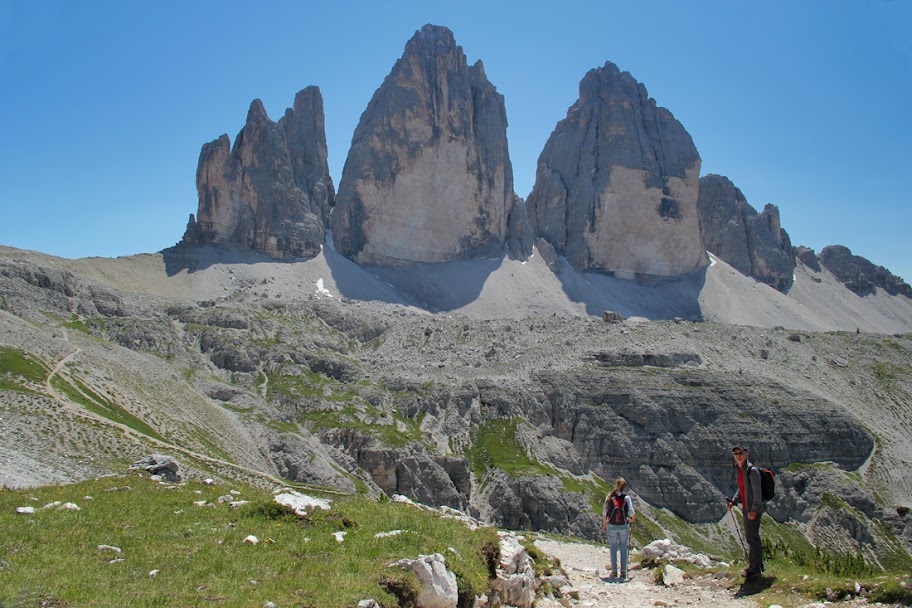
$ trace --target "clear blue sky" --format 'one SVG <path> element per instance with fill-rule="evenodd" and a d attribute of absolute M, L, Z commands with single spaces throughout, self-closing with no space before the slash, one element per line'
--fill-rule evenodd
<path fill-rule="evenodd" d="M 278 120 L 301 88 L 316 84 L 323 92 L 331 171 L 336 187 L 359 116 L 415 31 L 426 23 L 449 26 L 471 62 L 482 59 L 489 79 L 505 97 L 517 195 L 527 197 L 533 185 L 537 158 L 553 128 L 578 96 L 578 84 L 585 72 L 610 60 L 645 84 L 651 96 L 675 114 L 692 136 L 703 159 L 703 172 L 728 175 L 757 210 L 774 202 L 794 243 L 819 249 L 836 242 L 912 281 L 909 233 L 912 228 L 912 2 L 907 0 L 633 1 L 524 2 L 477 1 L 259 2 L 160 0 L 153 2 L 0 0 L 0 243 L 66 257 L 117 256 L 162 250 L 181 239 L 189 214 L 197 211 L 195 173 L 201 145 L 226 132 L 235 139 L 252 99 L 261 98 L 271 118 Z"/>

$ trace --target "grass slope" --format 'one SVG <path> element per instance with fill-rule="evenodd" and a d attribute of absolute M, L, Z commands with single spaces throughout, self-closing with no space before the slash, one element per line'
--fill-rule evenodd
<path fill-rule="evenodd" d="M 71 485 L 0 491 L 0 555 L 0 606 L 180 606 L 203 605 L 262 606 L 269 601 L 281 606 L 351 606 L 368 597 L 386 606 L 399 605 L 392 588 L 409 595 L 417 590 L 415 575 L 388 564 L 399 559 L 438 552 L 445 556 L 447 567 L 457 574 L 460 595 L 481 594 L 488 587 L 488 557 L 499 542 L 493 528 L 470 531 L 462 524 L 411 506 L 356 497 L 335 499 L 331 511 L 317 510 L 303 519 L 275 504 L 270 493 L 247 487 L 207 486 L 198 482 L 163 486 L 144 477 L 107 477 Z M 236 488 L 236 499 L 251 501 L 235 510 L 216 500 Z M 44 506 L 55 501 L 77 503 L 79 511 Z M 17 514 L 16 508 L 36 506 L 36 514 Z M 402 534 L 376 539 L 375 533 L 403 530 Z M 243 542 L 249 534 L 261 540 L 256 546 Z M 103 544 L 119 548 L 121 552 L 97 548 Z M 212 506 L 195 506 L 194 502 L 206 500 Z M 342 543 L 332 533 L 346 532 Z"/>

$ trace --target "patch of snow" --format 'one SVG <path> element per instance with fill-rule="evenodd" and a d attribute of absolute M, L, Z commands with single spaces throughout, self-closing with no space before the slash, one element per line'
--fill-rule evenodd
<path fill-rule="evenodd" d="M 332 296 L 331 295 L 330 291 L 324 287 L 324 282 L 323 278 L 319 278 L 316 282 L 316 292 L 322 295 Z"/>

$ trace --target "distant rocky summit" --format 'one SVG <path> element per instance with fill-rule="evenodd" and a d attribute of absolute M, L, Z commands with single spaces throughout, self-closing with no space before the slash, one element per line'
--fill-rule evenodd
<path fill-rule="evenodd" d="M 244 126 L 232 149 L 228 135 L 203 145 L 196 177 L 199 200 L 198 216 L 191 215 L 182 244 L 220 244 L 239 245 L 278 258 L 314 257 L 320 251 L 334 198 L 334 190 L 328 167 L 322 96 L 317 87 L 309 87 L 296 94 L 294 105 L 278 123 L 270 120 L 260 100 L 253 100 Z"/>
<path fill-rule="evenodd" d="M 487 78 L 481 60 L 470 66 L 450 29 L 427 24 L 414 34 L 362 115 L 347 156 L 337 197 L 329 174 L 322 97 L 316 86 L 303 89 L 278 122 L 271 121 L 259 99 L 252 102 L 245 125 L 232 145 L 227 134 L 202 146 L 196 177 L 199 203 L 178 246 L 210 245 L 236 247 L 282 259 L 312 258 L 320 252 L 330 227 L 336 251 L 360 265 L 393 266 L 460 261 L 483 257 L 528 260 L 535 246 L 553 273 L 560 273 L 562 258 L 579 272 L 594 271 L 624 279 L 656 277 L 680 278 L 708 266 L 707 250 L 747 276 L 785 293 L 791 285 L 798 260 L 817 273 L 824 266 L 858 296 L 878 289 L 912 298 L 912 289 L 902 279 L 839 246 L 827 247 L 819 256 L 807 248 L 794 248 L 780 221 L 779 208 L 768 203 L 759 214 L 727 177 L 712 174 L 700 177 L 701 160 L 692 138 L 671 112 L 649 97 L 645 86 L 610 62 L 588 72 L 579 84 L 579 97 L 557 124 L 538 159 L 535 185 L 526 201 L 516 195 L 506 135 L 507 122 L 504 98 Z"/>
<path fill-rule="evenodd" d="M 744 274 L 755 278 L 781 291 L 791 285 L 796 264 L 796 258 L 787 232 L 781 228 L 778 206 L 767 204 L 762 213 L 758 213 L 748 202 L 740 190 L 725 176 L 710 174 L 700 178 L 698 205 L 703 239 L 708 250 Z"/>
<path fill-rule="evenodd" d="M 901 295 L 912 299 L 912 287 L 901 278 L 894 275 L 884 267 L 875 265 L 864 257 L 854 255 L 847 247 L 839 245 L 831 245 L 826 247 L 816 256 L 816 260 L 829 271 L 850 290 L 861 296 L 869 295 L 879 288 L 894 296 Z"/>
<path fill-rule="evenodd" d="M 580 97 L 555 128 L 539 158 L 535 185 L 527 201 L 530 219 L 537 234 L 546 240 L 577 269 L 611 272 L 621 277 L 640 275 L 676 276 L 705 267 L 708 261 L 700 234 L 697 204 L 701 159 L 689 134 L 668 110 L 657 106 L 641 83 L 609 61 L 603 67 L 589 71 L 580 83 Z"/>
<path fill-rule="evenodd" d="M 337 250 L 358 263 L 393 265 L 412 262 L 440 262 L 502 254 L 510 224 L 522 229 L 522 218 L 509 218 L 514 207 L 513 174 L 506 139 L 507 122 L 503 97 L 488 80 L 480 61 L 468 67 L 465 55 L 448 28 L 426 25 L 407 43 L 404 53 L 371 100 L 357 127 L 343 172 L 331 225 Z"/>

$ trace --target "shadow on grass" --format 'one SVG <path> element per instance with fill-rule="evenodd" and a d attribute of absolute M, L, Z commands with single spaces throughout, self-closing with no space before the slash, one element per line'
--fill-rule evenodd
<path fill-rule="evenodd" d="M 744 581 L 735 595 L 737 597 L 743 597 L 757 594 L 770 588 L 775 581 L 775 577 L 769 576 L 761 576 Z"/>

